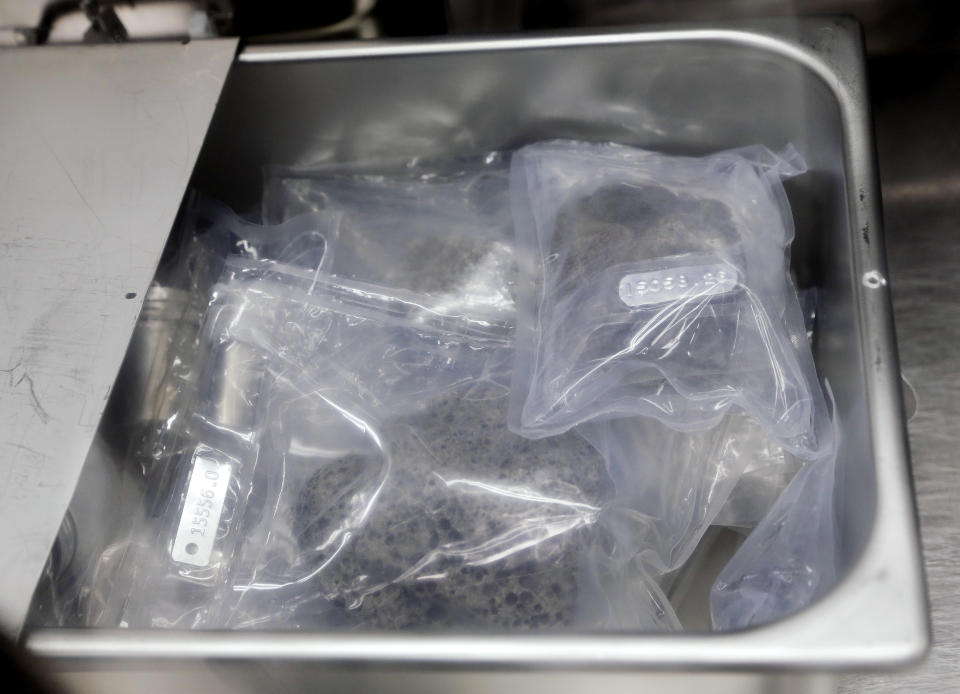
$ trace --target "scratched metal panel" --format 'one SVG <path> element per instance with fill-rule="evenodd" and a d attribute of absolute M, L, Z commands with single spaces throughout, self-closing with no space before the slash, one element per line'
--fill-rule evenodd
<path fill-rule="evenodd" d="M 32 593 L 70 498 L 193 166 L 235 51 L 235 40 L 93 47 L 0 50 L 0 424 L 0 625 L 18 632 Z"/>

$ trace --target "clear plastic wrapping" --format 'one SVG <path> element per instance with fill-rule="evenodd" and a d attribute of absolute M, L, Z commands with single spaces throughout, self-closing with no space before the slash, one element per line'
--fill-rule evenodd
<path fill-rule="evenodd" d="M 138 393 L 136 430 L 131 432 L 130 462 L 139 468 L 142 503 L 138 513 L 85 572 L 89 575 L 78 599 L 83 623 L 96 626 L 138 623 L 136 608 L 155 600 L 156 616 L 151 622 L 177 626 L 195 626 L 200 620 L 196 613 L 208 598 L 219 572 L 230 565 L 237 533 L 235 508 L 249 488 L 253 422 L 249 400 L 263 369 L 256 365 L 257 356 L 238 344 L 219 341 L 214 328 L 218 320 L 230 320 L 237 307 L 211 298 L 211 290 L 229 262 L 258 262 L 264 272 L 278 264 L 313 277 L 321 269 L 337 230 L 337 218 L 324 212 L 302 215 L 270 228 L 243 219 L 224 206 L 193 194 L 178 227 L 181 240 L 178 252 L 165 260 L 157 275 L 179 300 L 173 305 L 168 299 L 151 310 L 170 323 L 163 349 L 154 354 L 134 356 L 150 359 L 150 391 Z M 207 566 L 185 565 L 174 580 L 158 580 L 166 570 L 170 548 L 158 549 L 157 540 L 175 537 L 168 508 L 187 493 L 194 470 L 221 474 L 219 522 L 200 511 L 205 539 L 212 534 L 224 540 Z M 177 609 L 164 613 L 163 605 L 180 601 L 195 607 L 194 613 Z M 138 330 L 150 329 L 151 316 L 142 317 Z M 186 553 L 186 541 L 177 550 Z"/>
<path fill-rule="evenodd" d="M 195 196 L 187 208 L 184 224 L 212 257 L 225 259 L 233 257 L 280 264 L 312 272 L 326 271 L 332 262 L 341 220 L 335 211 L 306 211 L 297 215 L 293 215 L 274 225 L 264 225 L 242 218 L 224 205 L 211 199 Z"/>
<path fill-rule="evenodd" d="M 770 509 L 792 480 L 802 465 L 802 461 L 771 439 L 755 425 L 741 429 L 735 443 L 746 459 L 740 479 L 714 521 L 715 525 L 748 530 L 753 528 L 766 516 Z"/>
<path fill-rule="evenodd" d="M 603 538 L 584 559 L 584 583 L 590 587 L 584 592 L 590 599 L 581 606 L 584 623 L 627 629 L 634 628 L 657 629 L 680 628 L 671 608 L 664 608 L 659 620 L 650 620 L 658 605 L 670 605 L 656 588 L 660 578 L 682 567 L 730 499 L 747 468 L 753 464 L 755 453 L 748 442 L 758 437 L 758 425 L 740 413 L 726 416 L 717 427 L 701 432 L 678 432 L 651 418 L 625 418 L 592 422 L 576 428 L 603 456 L 615 493 L 615 501 L 607 506 L 598 519 L 598 537 Z"/>
<path fill-rule="evenodd" d="M 798 451 L 818 448 L 812 436 L 817 382 L 800 308 L 788 274 L 786 252 L 793 235 L 792 217 L 779 179 L 803 172 L 803 161 L 791 147 L 778 156 L 759 146 L 697 158 L 673 157 L 617 145 L 556 142 L 532 145 L 517 152 L 512 160 L 511 183 L 520 265 L 517 357 L 512 388 L 511 427 L 531 437 L 549 436 L 591 419 L 642 415 L 655 417 L 675 429 L 694 430 L 715 426 L 734 404 L 756 419 L 771 436 Z"/>
<path fill-rule="evenodd" d="M 433 168 L 424 164 L 392 170 L 389 176 L 339 167 L 307 171 L 275 167 L 267 170 L 264 198 L 264 218 L 276 221 L 307 212 L 318 211 L 339 216 L 341 223 L 336 252 L 330 259 L 330 273 L 340 278 L 430 297 L 437 304 L 481 306 L 513 318 L 515 273 L 513 222 L 510 209 L 507 160 L 495 152 L 483 158 Z"/>
<path fill-rule="evenodd" d="M 627 419 L 590 424 L 561 435 L 531 441 L 509 431 L 506 421 L 512 351 L 509 329 L 498 335 L 459 320 L 430 324 L 418 313 L 397 315 L 383 295 L 356 297 L 349 282 L 282 273 L 276 265 L 229 263 L 226 280 L 217 286 L 204 330 L 212 354 L 233 354 L 226 372 L 215 355 L 209 362 L 220 380 L 233 384 L 242 399 L 218 389 L 193 414 L 174 492 L 162 514 L 158 539 L 137 562 L 143 571 L 125 605 L 122 622 L 128 626 L 266 628 L 553 628 L 562 627 L 676 629 L 680 626 L 657 585 L 658 577 L 682 565 L 734 486 L 746 461 L 735 442 L 752 424 L 742 416 L 705 433 L 674 432 L 652 419 Z M 204 522 L 208 497 L 219 517 L 215 536 L 207 543 Z M 227 483 L 222 500 L 211 490 Z"/>
<path fill-rule="evenodd" d="M 840 432 L 823 410 L 817 418 L 818 435 L 822 448 L 804 464 L 727 565 L 722 569 L 711 590 L 710 600 L 713 628 L 724 631 L 762 625 L 793 613 L 807 606 L 836 584 L 839 544 L 834 506 L 834 493 Z"/>
<path fill-rule="evenodd" d="M 569 624 L 574 617 L 578 545 L 609 492 L 602 457 L 575 433 L 536 443 L 508 432 L 505 421 L 511 350 L 508 339 L 424 323 L 395 316 L 378 297 L 361 306 L 341 301 L 343 285 L 322 280 L 310 285 L 310 294 L 279 281 L 274 267 L 268 279 L 248 267 L 217 288 L 208 321 L 211 343 L 244 355 L 233 367 L 234 379 L 244 383 L 246 413 L 230 421 L 199 414 L 190 437 L 198 443 L 177 487 L 188 491 L 171 497 L 152 565 L 127 606 L 123 623 L 144 626 L 295 626 L 399 628 L 434 626 L 545 627 Z M 200 476 L 231 480 L 215 540 L 209 551 L 198 539 L 197 569 L 182 552 L 184 518 L 197 516 L 193 490 L 199 464 L 204 466 Z"/>
<path fill-rule="evenodd" d="M 380 422 L 357 407 L 334 402 L 340 421 L 333 420 L 321 442 L 344 441 L 337 449 L 307 455 L 289 445 L 302 413 L 292 416 L 275 452 L 282 462 L 284 489 L 276 489 L 276 511 L 264 516 L 263 527 L 249 542 L 251 575 L 238 576 L 235 588 L 243 594 L 227 624 L 245 627 L 263 620 L 278 626 L 360 627 L 382 629 L 429 628 L 536 628 L 570 625 L 578 596 L 576 570 L 579 546 L 606 494 L 602 462 L 594 451 L 574 434 L 530 447 L 499 425 L 505 409 L 504 392 L 498 388 L 488 397 L 451 390 L 414 413 Z M 311 408 L 329 408 L 326 402 L 300 400 L 296 409 Z M 365 440 L 353 440 L 361 422 Z M 312 437 L 323 433 L 311 426 Z"/>
<path fill-rule="evenodd" d="M 133 454 L 143 472 L 143 519 L 103 553 L 85 588 L 86 622 L 97 626 L 265 629 L 518 629 L 677 630 L 682 627 L 660 585 L 684 565 L 711 524 L 755 529 L 715 583 L 710 601 L 717 629 L 759 624 L 804 606 L 835 579 L 832 497 L 836 442 L 813 366 L 804 318 L 814 316 L 815 295 L 801 309 L 786 267 L 793 226 L 780 179 L 804 171 L 799 154 L 748 148 L 693 160 L 610 145 L 556 142 L 524 147 L 508 166 L 502 154 L 431 170 L 418 166 L 385 174 L 336 168 L 268 171 L 263 214 L 278 225 L 260 226 L 211 201 L 193 200 L 184 216 L 185 252 L 178 262 L 192 311 L 168 349 L 166 395 Z"/>

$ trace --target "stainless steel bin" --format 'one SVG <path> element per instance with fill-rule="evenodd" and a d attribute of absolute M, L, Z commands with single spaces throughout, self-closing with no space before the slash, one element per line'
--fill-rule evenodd
<path fill-rule="evenodd" d="M 815 351 L 818 367 L 833 389 L 842 436 L 835 504 L 840 524 L 843 578 L 833 591 L 800 613 L 762 628 L 727 634 L 566 633 L 485 635 L 204 632 L 37 629 L 25 635 L 26 644 L 36 655 L 73 659 L 227 659 L 432 666 L 672 669 L 788 668 L 827 669 L 890 667 L 919 659 L 928 648 L 929 632 L 881 226 L 879 193 L 859 28 L 853 21 L 814 19 L 731 26 L 662 28 L 639 31 L 454 41 L 359 43 L 249 47 L 237 56 L 194 174 L 195 185 L 243 210 L 258 199 L 262 165 L 391 159 L 484 152 L 551 138 L 613 140 L 669 152 L 702 153 L 759 142 L 776 149 L 791 141 L 805 157 L 811 170 L 788 187 L 798 227 L 793 264 L 802 282 L 817 287 L 821 302 Z"/>

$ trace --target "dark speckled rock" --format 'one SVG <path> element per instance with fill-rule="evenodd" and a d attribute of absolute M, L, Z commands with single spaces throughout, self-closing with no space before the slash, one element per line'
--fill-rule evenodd
<path fill-rule="evenodd" d="M 676 194 L 661 186 L 624 184 L 606 185 L 588 196 L 573 201 L 559 211 L 551 246 L 564 260 L 556 274 L 569 289 L 594 282 L 597 275 L 613 265 L 679 255 L 707 253 L 737 243 L 739 237 L 729 209 L 719 201 Z"/>
<path fill-rule="evenodd" d="M 338 555 L 310 584 L 341 612 L 332 622 L 348 627 L 383 629 L 477 628 L 532 629 L 570 624 L 577 596 L 577 572 L 581 548 L 597 510 L 613 493 L 601 457 L 575 433 L 532 442 L 506 429 L 506 399 L 501 392 L 487 399 L 468 399 L 455 392 L 438 397 L 425 410 L 387 422 L 381 431 L 388 455 L 377 463 L 361 456 L 349 456 L 317 474 L 301 491 L 294 524 L 302 551 L 321 546 L 338 521 L 331 498 L 348 499 L 341 490 L 363 488 L 367 496 L 346 501 L 340 511 L 369 499 L 379 481 L 384 483 L 371 513 Z M 374 481 L 370 471 L 379 469 L 388 472 Z"/>
<path fill-rule="evenodd" d="M 681 300 L 630 307 L 621 300 L 618 288 L 625 273 L 648 271 L 660 259 L 689 255 L 684 261 L 665 261 L 664 266 L 717 262 L 717 253 L 722 249 L 726 258 L 735 255 L 740 236 L 729 207 L 716 200 L 671 191 L 663 186 L 616 183 L 603 186 L 588 195 L 570 201 L 558 210 L 540 291 L 545 298 L 538 309 L 542 328 L 538 348 L 545 367 L 543 381 L 564 394 L 567 403 L 575 403 L 582 391 L 565 389 L 589 372 L 595 380 L 604 375 L 630 379 L 633 396 L 659 399 L 664 389 L 673 390 L 663 375 L 663 368 L 684 372 L 687 378 L 703 375 L 700 384 L 687 383 L 689 388 L 707 391 L 718 388 L 717 377 L 727 366 L 737 336 L 742 304 L 738 291 L 710 298 L 694 296 L 684 307 Z M 685 406 L 679 399 L 668 405 L 658 400 L 667 410 Z M 665 306 L 671 311 L 672 320 L 663 320 Z"/>

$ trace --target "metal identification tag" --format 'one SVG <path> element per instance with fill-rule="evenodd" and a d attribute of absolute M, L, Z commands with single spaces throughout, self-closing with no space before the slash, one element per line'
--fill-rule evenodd
<path fill-rule="evenodd" d="M 193 467 L 182 513 L 171 554 L 174 561 L 200 567 L 208 567 L 213 550 L 225 498 L 231 475 L 231 465 L 213 458 L 214 451 L 206 449 L 195 453 L 193 461 Z"/>
<path fill-rule="evenodd" d="M 619 282 L 619 297 L 628 307 L 636 307 L 652 305 L 683 299 L 724 294 L 736 288 L 739 282 L 739 275 L 736 269 L 729 265 L 721 263 L 684 266 L 627 274 Z"/>

